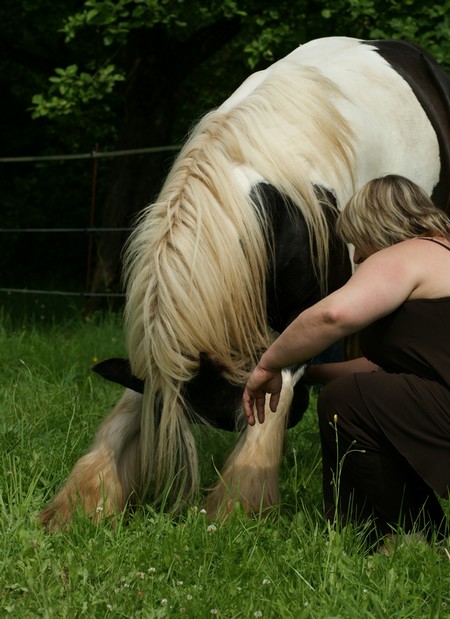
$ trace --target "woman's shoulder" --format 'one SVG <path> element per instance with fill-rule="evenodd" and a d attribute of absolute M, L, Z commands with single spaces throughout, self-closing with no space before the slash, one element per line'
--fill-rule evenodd
<path fill-rule="evenodd" d="M 366 259 L 356 270 L 357 281 L 367 280 L 372 281 L 379 280 L 385 288 L 385 293 L 399 298 L 400 302 L 410 299 L 419 298 L 434 298 L 450 296 L 450 252 L 433 242 L 427 242 L 418 238 L 412 238 L 397 243 L 384 249 L 377 251 Z"/>
<path fill-rule="evenodd" d="M 436 256 L 445 255 L 444 250 L 447 249 L 449 258 L 450 258 L 450 240 L 443 237 L 416 237 L 404 240 L 403 240 L 377 252 L 381 255 L 388 257 L 404 255 L 409 257 L 420 256 L 424 254 L 431 256 Z"/>
<path fill-rule="evenodd" d="M 412 239 L 403 240 L 375 252 L 370 255 L 364 263 L 373 264 L 384 264 L 389 265 L 393 263 L 399 266 L 403 263 L 408 264 L 414 263 L 419 255 L 426 251 L 425 243 L 417 238 L 410 238 Z"/>

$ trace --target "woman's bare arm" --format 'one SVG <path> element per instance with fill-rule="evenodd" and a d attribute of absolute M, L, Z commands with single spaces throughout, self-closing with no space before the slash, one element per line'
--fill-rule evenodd
<path fill-rule="evenodd" d="M 243 400 L 245 413 L 250 424 L 255 424 L 254 406 L 260 423 L 264 422 L 265 395 L 270 394 L 270 410 L 276 411 L 281 391 L 281 370 L 285 367 L 310 360 L 344 337 L 358 331 L 380 318 L 392 312 L 407 300 L 423 279 L 423 271 L 421 263 L 417 256 L 418 250 L 417 241 L 406 241 L 377 252 L 360 265 L 348 282 L 342 287 L 303 312 L 288 326 L 262 356 L 256 368 L 250 376 L 244 391 Z"/>

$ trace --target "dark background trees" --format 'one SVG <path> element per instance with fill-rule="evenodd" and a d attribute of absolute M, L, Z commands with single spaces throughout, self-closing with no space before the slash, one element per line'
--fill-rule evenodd
<path fill-rule="evenodd" d="M 228 96 L 251 71 L 262 68 L 300 43 L 319 36 L 344 35 L 366 38 L 402 38 L 419 43 L 446 66 L 450 67 L 450 44 L 449 1 L 426 6 L 419 0 L 400 2 L 392 0 L 242 0 L 193 1 L 171 0 L 62 0 L 56 4 L 49 0 L 3 0 L 0 33 L 1 156 L 41 155 L 92 151 L 97 143 L 102 151 L 132 149 L 181 143 L 194 120 Z M 91 197 L 92 162 L 0 163 L 1 185 L 1 227 L 73 227 L 88 226 Z M 84 236 L 16 235 L 4 235 L 0 263 L 4 283 L 30 286 L 42 283 L 84 285 L 78 276 L 85 269 L 87 240 Z M 136 213 L 155 197 L 173 157 L 173 151 L 99 160 L 96 224 L 111 227 L 129 227 Z M 125 235 L 108 233 L 95 238 L 95 267 L 89 286 L 95 291 L 119 289 L 120 253 Z M 24 276 L 19 267 L 29 255 L 33 256 Z"/>

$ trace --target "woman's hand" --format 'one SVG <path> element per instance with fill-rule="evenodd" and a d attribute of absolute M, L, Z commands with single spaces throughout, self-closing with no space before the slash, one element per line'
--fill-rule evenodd
<path fill-rule="evenodd" d="M 244 391 L 243 398 L 244 411 L 250 426 L 255 424 L 254 408 L 256 408 L 256 412 L 259 423 L 263 423 L 265 418 L 265 401 L 267 393 L 271 394 L 269 406 L 272 412 L 276 411 L 279 402 L 282 385 L 282 378 L 281 371 L 273 371 L 267 370 L 258 365 L 251 374 L 248 380 Z"/>

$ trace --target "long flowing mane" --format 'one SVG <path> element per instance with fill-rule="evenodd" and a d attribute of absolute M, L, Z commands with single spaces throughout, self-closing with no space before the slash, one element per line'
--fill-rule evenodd
<path fill-rule="evenodd" d="M 319 273 L 326 273 L 328 239 L 324 214 L 315 194 L 311 178 L 326 179 L 330 186 L 340 189 L 351 186 L 354 136 L 336 105 L 344 97 L 336 86 L 314 69 L 286 61 L 275 64 L 260 85 L 233 106 L 223 106 L 205 116 L 196 127 L 176 160 L 157 201 L 143 212 L 125 252 L 125 274 L 127 285 L 126 317 L 129 355 L 134 374 L 145 381 L 142 415 L 141 454 L 145 490 L 160 495 L 167 479 L 175 480 L 169 490 L 170 500 L 176 504 L 190 498 L 198 487 L 197 456 L 182 388 L 198 371 L 200 353 L 208 353 L 219 359 L 226 369 L 227 378 L 235 384 L 243 384 L 260 351 L 268 345 L 270 338 L 266 324 L 265 290 L 270 229 L 263 205 L 251 200 L 249 192 L 236 181 L 235 166 L 246 165 L 288 197 L 301 211 L 306 220 Z"/>

